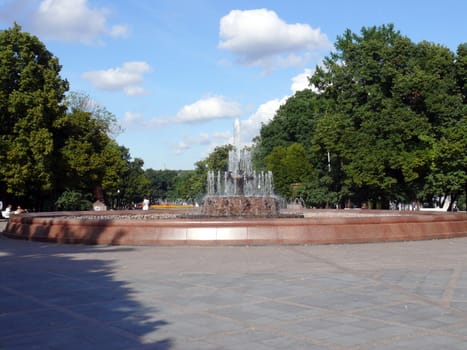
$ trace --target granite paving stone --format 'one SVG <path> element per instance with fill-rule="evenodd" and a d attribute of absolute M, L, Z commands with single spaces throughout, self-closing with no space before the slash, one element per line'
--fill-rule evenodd
<path fill-rule="evenodd" d="M 130 349 L 139 350 L 230 349 L 303 349 L 322 350 L 465 349 L 467 337 L 467 238 L 426 241 L 335 245 L 247 246 L 226 247 L 212 246 L 139 246 L 69 245 L 13 240 L 0 236 L 0 350 L 59 349 Z"/>

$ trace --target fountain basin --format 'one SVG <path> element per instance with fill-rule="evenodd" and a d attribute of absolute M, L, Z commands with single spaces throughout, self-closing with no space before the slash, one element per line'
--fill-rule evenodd
<path fill-rule="evenodd" d="M 37 213 L 14 215 L 10 218 L 3 234 L 8 237 L 13 238 L 63 243 L 149 245 L 253 245 L 276 244 L 325 244 L 375 242 L 415 240 L 450 238 L 467 236 L 467 213 L 459 213 L 377 211 L 315 210 L 305 210 L 302 218 L 281 217 L 267 218 L 207 218 L 196 216 L 190 219 L 191 211 L 159 211 L 155 214 L 130 211 Z"/>
<path fill-rule="evenodd" d="M 259 197 L 235 196 L 225 197 L 227 196 L 207 196 L 202 209 L 202 214 L 208 217 L 275 217 L 279 215 L 279 203 L 277 198 L 269 196 Z"/>

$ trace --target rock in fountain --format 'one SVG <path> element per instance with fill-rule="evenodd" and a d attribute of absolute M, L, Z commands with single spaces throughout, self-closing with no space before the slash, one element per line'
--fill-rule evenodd
<path fill-rule="evenodd" d="M 272 172 L 258 172 L 253 169 L 250 151 L 244 149 L 240 150 L 239 132 L 240 126 L 239 121 L 235 120 L 234 149 L 229 152 L 228 167 L 228 171 L 224 172 L 220 172 L 209 171 L 207 179 L 207 194 L 202 209 L 202 213 L 207 216 L 230 217 L 234 216 L 245 217 L 270 217 L 279 215 L 279 202 L 273 191 L 273 179 Z"/>

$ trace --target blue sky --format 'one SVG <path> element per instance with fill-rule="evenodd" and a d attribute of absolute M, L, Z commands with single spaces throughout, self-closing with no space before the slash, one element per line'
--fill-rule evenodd
<path fill-rule="evenodd" d="M 84 92 L 116 116 L 124 131 L 116 137 L 118 143 L 130 149 L 132 157 L 143 158 L 146 168 L 161 169 L 194 169 L 194 163 L 207 157 L 216 146 L 233 143 L 233 125 L 236 118 L 240 119 L 242 143 L 247 144 L 258 134 L 261 123 L 267 123 L 281 104 L 296 91 L 306 87 L 306 77 L 322 59 L 332 51 L 336 37 L 348 29 L 358 33 L 362 27 L 393 23 L 396 29 L 415 42 L 425 40 L 446 46 L 454 52 L 460 43 L 467 41 L 467 0 L 424 1 L 410 0 L 373 1 L 235 0 L 0 0 L 0 29 L 10 28 L 15 21 L 26 31 L 36 35 L 59 60 L 63 67 L 60 75 L 70 82 L 70 90 Z"/>

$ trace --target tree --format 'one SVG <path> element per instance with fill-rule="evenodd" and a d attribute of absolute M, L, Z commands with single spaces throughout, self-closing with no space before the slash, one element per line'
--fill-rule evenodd
<path fill-rule="evenodd" d="M 133 169 L 132 163 L 129 160 L 129 151 L 126 147 L 118 145 L 113 139 L 109 139 L 108 142 L 100 154 L 101 158 L 99 176 L 100 177 L 99 182 L 96 186 L 101 187 L 103 192 L 108 199 L 108 203 L 111 203 L 113 207 L 121 207 L 125 205 L 124 196 L 125 193 L 131 193 L 131 187 L 124 182 Z M 148 192 L 147 187 L 149 183 L 144 175 L 142 180 L 145 184 L 139 186 L 136 190 L 144 190 L 138 194 Z M 142 165 L 143 167 L 144 162 L 138 163 L 136 158 L 134 162 Z"/>
<path fill-rule="evenodd" d="M 173 199 L 194 200 L 201 200 L 203 195 L 205 194 L 205 186 L 206 178 L 204 178 L 202 174 L 203 172 L 201 168 L 197 168 L 196 170 L 182 171 L 178 173 L 174 180 L 175 188 L 172 192 L 173 196 Z"/>
<path fill-rule="evenodd" d="M 274 177 L 274 184 L 275 192 L 287 198 L 291 198 L 294 194 L 292 186 L 294 184 L 300 184 L 309 181 L 313 176 L 314 171 L 311 163 L 307 161 L 308 157 L 304 147 L 300 143 L 295 143 L 286 148 L 279 146 L 274 148 L 273 150 L 265 159 L 266 168 L 272 172 Z"/>
<path fill-rule="evenodd" d="M 144 172 L 151 183 L 151 198 L 166 200 L 168 198 L 174 199 L 172 197 L 175 186 L 175 179 L 179 172 L 175 170 L 160 170 L 148 169 Z"/>
<path fill-rule="evenodd" d="M 58 59 L 40 42 L 38 38 L 27 33 L 21 32 L 21 27 L 16 24 L 11 28 L 0 32 L 0 161 L 2 165 L 0 169 L 0 190 L 28 200 L 52 194 L 54 189 L 54 169 L 55 161 L 54 157 L 53 128 L 55 121 L 63 115 L 66 108 L 63 102 L 68 86 L 68 82 L 60 77 L 61 66 Z"/>
<path fill-rule="evenodd" d="M 273 119 L 267 124 L 263 124 L 260 130 L 260 135 L 254 139 L 255 144 L 253 153 L 255 165 L 258 169 L 264 168 L 264 160 L 267 155 L 271 153 L 274 148 L 280 146 L 287 147 L 294 143 L 301 143 L 307 150 L 311 145 L 311 135 L 313 134 L 317 117 L 320 113 L 320 105 L 317 101 L 315 93 L 308 89 L 296 92 L 293 96 L 287 99 L 286 103 L 280 106 Z"/>
<path fill-rule="evenodd" d="M 348 190 L 359 201 L 370 201 L 387 205 L 389 199 L 413 200 L 420 195 L 430 170 L 430 157 L 434 144 L 438 143 L 445 127 L 456 123 L 462 116 L 462 101 L 458 87 L 454 68 L 455 57 L 447 48 L 426 42 L 415 44 L 389 26 L 363 28 L 360 36 L 348 30 L 336 40 L 336 51 L 326 58 L 323 69 L 318 67 L 311 81 L 321 91 L 320 98 L 332 101 L 333 108 L 319 121 L 313 141 L 315 150 L 331 152 L 339 161 L 340 170 L 344 175 L 341 187 Z"/>
<path fill-rule="evenodd" d="M 90 210 L 92 209 L 92 204 L 91 200 L 79 192 L 70 190 L 66 190 L 68 191 L 63 192 L 57 200 L 55 204 L 58 209 L 61 210 L 73 211 Z"/>
<path fill-rule="evenodd" d="M 129 207 L 135 203 L 141 203 L 144 197 L 151 197 L 151 183 L 143 168 L 144 164 L 143 160 L 139 158 L 135 158 L 134 160 L 130 160 L 129 154 L 128 152 L 127 161 L 127 172 L 123 176 L 119 195 L 121 201 L 120 206 L 125 207 Z M 117 195 L 115 191 L 113 195 Z"/>
<path fill-rule="evenodd" d="M 299 190 L 300 194 L 309 204 L 322 206 L 324 200 L 328 205 L 338 202 L 343 205 L 367 203 L 372 207 L 389 207 L 389 201 L 410 201 L 448 194 L 455 198 L 467 190 L 466 171 L 466 90 L 467 44 L 460 44 L 456 55 L 443 46 L 427 42 L 414 43 L 394 29 L 393 24 L 364 28 L 358 34 L 348 30 L 338 37 L 335 46 L 336 50 L 329 55 L 310 78 L 310 83 L 315 89 L 297 93 L 280 108 L 270 123 L 262 126 L 260 134 L 255 140 L 255 159 L 257 164 L 273 167 L 277 187 L 287 194 L 286 167 L 283 163 L 289 146 L 294 143 L 300 143 L 305 149 L 304 163 L 310 163 L 313 169 L 311 175 Z"/>
<path fill-rule="evenodd" d="M 176 190 L 175 192 L 178 198 L 188 200 L 201 200 L 206 193 L 207 177 L 208 171 L 228 171 L 228 159 L 229 151 L 233 149 L 233 145 L 224 145 L 217 147 L 204 159 L 195 163 L 196 168 L 192 171 L 180 172 L 175 179 L 175 186 Z"/>
<path fill-rule="evenodd" d="M 56 185 L 59 192 L 66 188 L 69 188 L 87 193 L 94 193 L 95 199 L 103 200 L 101 192 L 106 192 L 110 195 L 114 195 L 122 186 L 122 179 L 128 170 L 128 163 L 129 151 L 119 146 L 111 137 L 117 128 L 116 118 L 112 114 L 92 100 L 86 93 L 71 92 L 67 97 L 66 104 L 68 108 L 66 113 L 54 122 L 54 140 L 56 155 L 56 173 L 60 175 L 61 181 Z"/>
<path fill-rule="evenodd" d="M 207 158 L 198 165 L 199 168 L 206 168 L 206 177 L 207 175 L 207 171 L 210 170 L 215 172 L 220 171 L 228 171 L 229 153 L 234 148 L 233 145 L 227 144 L 229 145 L 218 146 L 211 152 Z"/>
<path fill-rule="evenodd" d="M 21 32 L 21 28 L 15 24 L 13 28 L 0 32 L 0 163 L 0 195 L 14 195 L 18 201 L 28 201 L 28 207 L 36 210 L 53 209 L 59 198 L 65 201 L 75 200 L 74 194 L 78 193 L 85 197 L 94 195 L 94 199 L 115 198 L 116 194 L 125 187 L 122 179 L 141 176 L 143 160 L 130 161 L 129 150 L 119 146 L 113 138 L 120 130 L 114 115 L 94 101 L 85 93 L 72 92 L 67 95 L 68 83 L 59 76 L 61 68 L 58 59 L 49 52 L 36 36 Z M 134 191 L 147 192 L 149 182 L 143 175 L 136 183 Z M 133 173 L 139 171 L 138 176 Z"/>
<path fill-rule="evenodd" d="M 467 43 L 459 44 L 457 51 L 457 55 L 455 64 L 456 72 L 457 83 L 461 92 L 463 98 L 464 106 L 467 101 Z"/>

